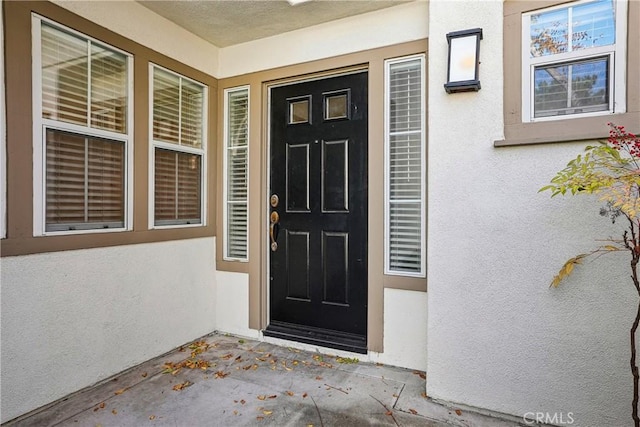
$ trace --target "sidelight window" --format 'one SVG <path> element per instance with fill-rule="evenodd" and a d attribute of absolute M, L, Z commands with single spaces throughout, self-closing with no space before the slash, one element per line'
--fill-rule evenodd
<path fill-rule="evenodd" d="M 424 87 L 425 65 L 424 54 L 410 57 L 388 60 L 385 64 L 385 199 L 386 203 L 385 220 L 385 273 L 417 277 L 425 277 L 425 128 L 425 91 Z"/>
<path fill-rule="evenodd" d="M 225 260 L 247 261 L 248 257 L 248 195 L 249 117 L 249 91 L 247 87 L 226 89 L 224 95 L 224 138 L 225 142 L 224 163 L 224 221 L 225 239 L 223 256 Z M 290 120 L 297 122 L 305 118 L 302 100 L 301 103 L 290 106 Z"/>

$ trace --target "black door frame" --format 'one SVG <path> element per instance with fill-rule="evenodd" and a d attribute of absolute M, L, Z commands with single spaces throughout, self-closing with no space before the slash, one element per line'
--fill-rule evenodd
<path fill-rule="evenodd" d="M 272 193 L 271 184 L 271 162 L 270 158 L 271 146 L 271 92 L 273 88 L 321 80 L 370 71 L 367 65 L 347 67 L 346 69 L 315 73 L 311 76 L 295 76 L 270 83 L 265 83 L 266 101 L 266 127 L 264 128 L 266 144 L 263 148 L 263 165 L 265 165 L 265 172 L 263 176 L 267 184 L 263 186 L 264 192 L 262 199 L 261 244 L 262 272 L 261 289 L 263 290 L 262 305 L 265 314 L 263 319 L 265 327 L 271 323 L 271 309 L 269 305 L 270 297 L 270 254 L 269 223 L 268 219 L 271 211 L 269 197 Z M 334 335 L 326 340 L 327 347 L 335 348 L 360 353 L 366 353 L 368 346 L 368 331 L 366 349 L 364 349 L 357 344 L 351 345 L 347 336 L 344 345 L 330 341 L 336 337 Z M 286 333 L 276 337 L 299 342 L 306 342 L 299 335 L 288 337 Z M 369 317 L 369 308 L 367 308 L 367 320 Z M 318 341 L 309 342 L 318 345 Z M 369 282 L 367 282 L 367 290 L 369 287 Z M 269 336 L 277 336 L 270 333 Z M 367 236 L 369 231 L 367 226 Z"/>

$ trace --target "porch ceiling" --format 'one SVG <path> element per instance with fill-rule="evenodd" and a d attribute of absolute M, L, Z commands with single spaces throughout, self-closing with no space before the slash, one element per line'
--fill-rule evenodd
<path fill-rule="evenodd" d="M 142 5 L 215 45 L 219 47 L 225 47 L 275 35 L 318 24 L 373 11 L 417 0 L 314 0 L 292 6 L 288 1 L 278 0 L 264 0 L 260 1 L 248 0 L 182 0 L 176 1 L 154 0 L 136 0 Z"/>

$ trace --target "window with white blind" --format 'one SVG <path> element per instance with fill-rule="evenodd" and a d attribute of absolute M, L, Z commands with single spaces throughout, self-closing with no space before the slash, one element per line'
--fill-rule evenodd
<path fill-rule="evenodd" d="M 151 65 L 151 77 L 150 82 L 152 98 L 151 131 L 152 136 L 150 178 L 151 198 L 150 221 L 155 227 L 172 226 L 204 225 L 204 196 L 206 161 L 206 86 L 183 76 L 155 65 Z"/>
<path fill-rule="evenodd" d="M 225 141 L 224 166 L 224 219 L 225 241 L 223 259 L 228 260 L 246 261 L 248 257 L 248 153 L 249 131 L 248 115 L 249 109 L 249 89 L 244 87 L 225 90 L 224 119 L 224 137 Z"/>
<path fill-rule="evenodd" d="M 626 0 L 596 0 L 574 2 L 523 14 L 522 67 L 523 95 L 523 122 L 616 113 L 625 112 L 626 7 Z"/>
<path fill-rule="evenodd" d="M 34 69 L 34 228 L 35 234 L 122 230 L 131 228 L 129 211 L 131 192 L 130 176 L 132 145 L 130 120 L 131 108 L 132 59 L 130 55 L 33 14 Z"/>
<path fill-rule="evenodd" d="M 425 277 L 425 116 L 425 91 L 424 87 L 425 73 L 425 59 L 424 55 L 406 57 L 385 61 L 385 263 L 385 274 L 419 277 Z"/>

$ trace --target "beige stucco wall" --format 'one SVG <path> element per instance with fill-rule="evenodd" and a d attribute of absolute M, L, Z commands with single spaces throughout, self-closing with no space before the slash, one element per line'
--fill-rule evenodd
<path fill-rule="evenodd" d="M 596 247 L 599 239 L 620 236 L 620 229 L 598 214 L 601 203 L 587 197 L 553 198 L 536 192 L 584 148 L 584 142 L 495 148 L 493 142 L 503 138 L 502 1 L 430 1 L 429 135 L 428 294 L 428 341 L 427 392 L 430 397 L 520 416 L 532 411 L 563 415 L 566 422 L 571 411 L 576 426 L 631 426 L 632 379 L 629 367 L 629 329 L 634 318 L 637 295 L 629 278 L 628 261 L 625 256 L 606 256 L 582 266 L 558 289 L 548 288 L 553 276 L 568 258 Z M 447 32 L 482 27 L 480 77 L 482 88 L 478 93 L 446 94 L 442 86 L 446 79 Z"/>
<path fill-rule="evenodd" d="M 215 330 L 215 238 L 200 238 L 187 240 L 59 252 L 0 258 L 2 347 L 1 352 L 1 415 L 4 422 L 106 378 Z"/>

